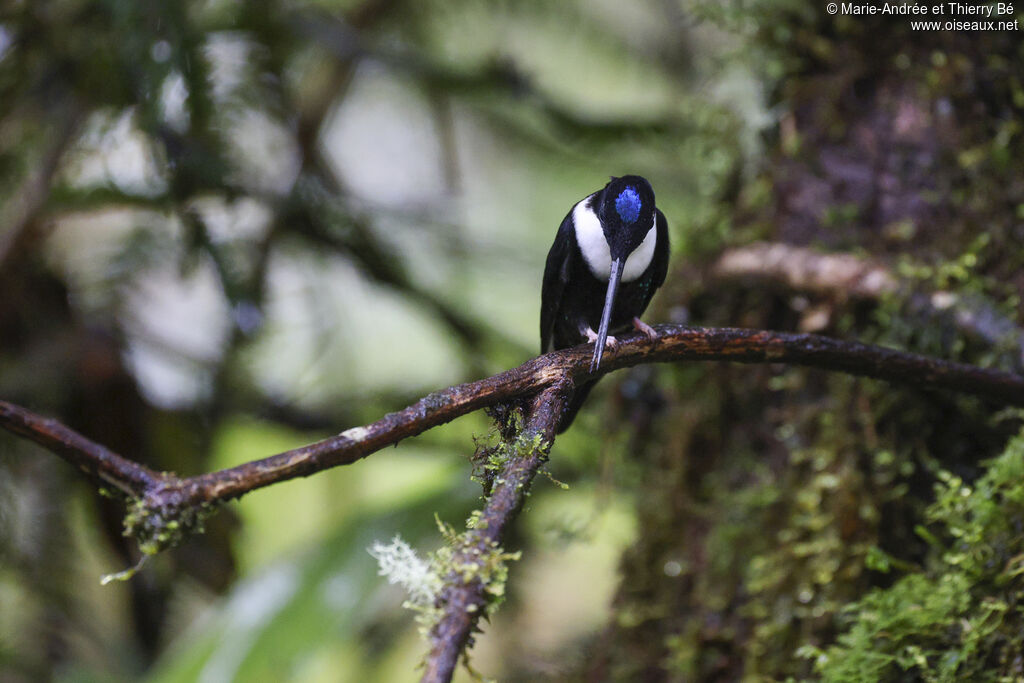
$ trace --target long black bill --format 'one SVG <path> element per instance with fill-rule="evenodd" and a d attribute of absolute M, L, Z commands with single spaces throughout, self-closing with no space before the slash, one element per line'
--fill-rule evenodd
<path fill-rule="evenodd" d="M 598 336 L 590 368 L 591 373 L 599 368 L 605 345 L 611 316 L 614 306 L 616 296 L 625 262 L 625 259 L 619 258 L 611 261 L 610 274 L 606 297 L 598 332 Z"/>

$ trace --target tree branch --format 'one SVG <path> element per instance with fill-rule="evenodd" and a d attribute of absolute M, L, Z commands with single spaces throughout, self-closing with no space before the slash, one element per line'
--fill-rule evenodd
<path fill-rule="evenodd" d="M 94 442 L 53 419 L 46 418 L 14 404 L 0 400 L 0 426 L 13 433 L 31 440 L 76 466 L 101 485 L 111 485 L 131 497 L 139 498 L 165 480 L 166 476 L 125 458 Z"/>
<path fill-rule="evenodd" d="M 588 346 L 583 345 L 534 358 L 518 367 L 478 381 L 457 385 L 428 395 L 412 405 L 368 425 L 353 428 L 325 440 L 223 470 L 190 477 L 156 473 L 115 454 L 66 427 L 10 403 L 0 401 L 0 427 L 29 438 L 104 481 L 132 494 L 144 493 L 153 503 L 173 503 L 176 507 L 225 502 L 259 488 L 340 465 L 350 464 L 383 448 L 474 411 L 534 395 L 565 380 L 574 384 L 588 375 Z M 1024 406 L 1024 376 L 952 362 L 886 348 L 814 335 L 731 328 L 690 328 L 663 325 L 655 328 L 659 335 L 651 341 L 640 334 L 621 339 L 618 348 L 607 353 L 598 375 L 626 367 L 653 362 L 720 360 L 747 363 L 787 363 L 912 384 L 921 388 L 944 389 L 974 395 L 1004 405 Z"/>
<path fill-rule="evenodd" d="M 935 319 L 949 320 L 961 333 L 1010 352 L 1013 369 L 1018 372 L 1024 371 L 1024 330 L 981 297 L 945 291 L 913 291 L 913 283 L 894 274 L 889 267 L 878 261 L 849 254 L 830 254 L 782 243 L 763 242 L 725 250 L 707 271 L 715 280 L 766 283 L 772 283 L 784 288 L 844 300 L 848 298 L 877 300 L 887 295 L 901 294 L 908 311 Z"/>
<path fill-rule="evenodd" d="M 61 424 L 0 400 L 0 427 L 31 440 L 72 463 L 103 484 L 111 484 L 133 500 L 125 526 L 148 554 L 173 544 L 201 520 L 206 508 L 268 485 L 356 461 L 376 451 L 478 409 L 526 401 L 525 425 L 517 434 L 503 433 L 510 455 L 497 477 L 478 521 L 460 539 L 453 566 L 437 603 L 442 615 L 431 631 L 431 647 L 423 682 L 448 681 L 489 599 L 487 582 L 481 576 L 482 567 L 493 561 L 503 534 L 517 514 L 534 476 L 547 458 L 557 426 L 574 385 L 589 377 L 590 346 L 583 345 L 537 357 L 518 367 L 479 381 L 450 387 L 427 396 L 403 410 L 315 443 L 220 471 L 189 477 L 156 472 L 114 453 Z M 1000 405 L 1024 406 L 1024 375 L 977 367 L 885 348 L 813 335 L 730 328 L 691 328 L 658 325 L 655 340 L 638 334 L 624 339 L 606 355 L 598 375 L 634 365 L 657 362 L 720 360 L 747 363 L 786 363 L 911 384 L 919 388 L 948 390 L 970 394 Z"/>
<path fill-rule="evenodd" d="M 427 657 L 421 683 L 447 683 L 451 678 L 460 656 L 465 650 L 480 617 L 485 614 L 489 599 L 487 583 L 481 576 L 498 551 L 506 529 L 517 516 L 537 472 L 547 459 L 561 415 L 572 391 L 572 384 L 563 379 L 544 389 L 531 403 L 527 410 L 526 424 L 518 434 L 505 436 L 511 456 L 495 479 L 495 485 L 480 516 L 463 538 L 452 561 L 453 570 L 448 575 L 437 602 L 442 615 L 429 633 L 431 649 Z"/>
<path fill-rule="evenodd" d="M 896 292 L 900 283 L 887 267 L 877 262 L 846 253 L 830 254 L 782 243 L 762 242 L 725 250 L 710 267 L 710 273 L 715 279 L 778 283 L 786 288 L 839 297 L 864 298 L 876 299 L 885 294 Z"/>
<path fill-rule="evenodd" d="M 0 426 L 39 444 L 75 465 L 103 485 L 111 485 L 131 498 L 125 529 L 148 555 L 172 545 L 199 525 L 210 506 L 237 498 L 252 490 L 361 459 L 385 447 L 476 410 L 537 396 L 528 417 L 528 431 L 542 436 L 541 445 L 520 459 L 514 458 L 496 480 L 504 483 L 493 491 L 485 511 L 486 528 L 469 537 L 473 544 L 496 542 L 516 512 L 523 493 L 550 448 L 551 433 L 565 403 L 566 390 L 589 376 L 589 347 L 584 345 L 535 358 L 516 368 L 479 381 L 454 386 L 429 395 L 405 409 L 363 427 L 355 427 L 328 439 L 224 470 L 190 477 L 156 472 L 116 454 L 59 423 L 0 400 Z M 727 328 L 698 329 L 661 325 L 654 341 L 639 334 L 622 340 L 606 357 L 599 374 L 643 363 L 689 360 L 724 360 L 749 363 L 790 363 L 975 395 L 1005 405 L 1024 406 L 1024 376 L 936 359 L 880 347 L 810 335 Z M 433 639 L 436 676 L 443 675 L 456 652 L 466 643 L 479 613 L 457 615 L 458 610 L 479 604 L 482 595 L 477 584 L 453 581 L 442 598 L 445 615 Z"/>

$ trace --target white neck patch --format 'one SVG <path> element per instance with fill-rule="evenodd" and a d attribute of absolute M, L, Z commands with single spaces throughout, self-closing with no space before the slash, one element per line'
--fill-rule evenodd
<path fill-rule="evenodd" d="M 576 240 L 591 273 L 598 279 L 606 281 L 610 278 L 611 264 L 610 249 L 603 232 L 599 218 L 587 204 L 594 194 L 578 202 L 572 211 Z M 656 214 L 652 225 L 641 244 L 627 256 L 621 279 L 624 283 L 638 279 L 652 262 L 656 241 Z"/>

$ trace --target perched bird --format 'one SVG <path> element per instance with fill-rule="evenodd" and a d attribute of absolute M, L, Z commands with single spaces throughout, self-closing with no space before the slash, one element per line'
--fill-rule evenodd
<path fill-rule="evenodd" d="M 585 341 L 595 343 L 591 372 L 599 368 L 605 346 L 614 347 L 616 339 L 610 335 L 627 331 L 632 326 L 653 338 L 655 331 L 639 319 L 667 274 L 669 250 L 667 222 L 661 211 L 656 208 L 654 192 L 646 179 L 632 175 L 612 178 L 604 188 L 580 200 L 563 219 L 547 258 L 543 280 L 540 328 L 542 353 L 577 345 Z M 559 433 L 568 428 L 593 385 L 593 381 L 577 388 L 559 427 Z"/>

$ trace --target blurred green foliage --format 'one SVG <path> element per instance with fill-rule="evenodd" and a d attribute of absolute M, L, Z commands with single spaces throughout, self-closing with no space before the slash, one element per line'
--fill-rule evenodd
<path fill-rule="evenodd" d="M 642 172 L 654 182 L 679 252 L 714 241 L 692 228 L 712 222 L 717 185 L 758 142 L 741 117 L 758 112 L 758 95 L 744 69 L 734 70 L 731 90 L 700 84 L 690 47 L 692 29 L 677 9 L 652 3 L 495 3 L 476 0 L 269 3 L 62 0 L 6 3 L 0 10 L 0 313 L 0 395 L 54 416 L 114 450 L 155 467 L 190 475 L 265 456 L 377 418 L 434 389 L 507 368 L 535 354 L 543 256 L 565 211 L 612 173 Z M 156 559 L 128 584 L 97 589 L 99 576 L 134 564 L 137 550 L 121 537 L 122 509 L 79 483 L 75 473 L 6 435 L 0 436 L 0 669 L 7 680 L 259 679 L 406 680 L 423 651 L 398 594 L 376 575 L 369 545 L 399 533 L 425 553 L 442 544 L 432 518 L 459 526 L 479 503 L 468 457 L 490 427 L 481 415 L 461 420 L 349 468 L 262 491 L 218 511 L 202 536 Z M 634 535 L 628 488 L 613 485 L 619 455 L 593 428 L 562 439 L 550 475 L 572 481 L 569 493 L 541 480 L 528 507 L 554 511 L 508 539 L 510 551 L 529 548 L 533 555 L 518 565 L 533 588 L 521 592 L 513 571 L 506 604 L 477 646 L 482 667 L 500 672 L 503 662 L 550 662 L 565 670 L 564 654 L 601 625 L 614 584 L 616 556 Z"/>

